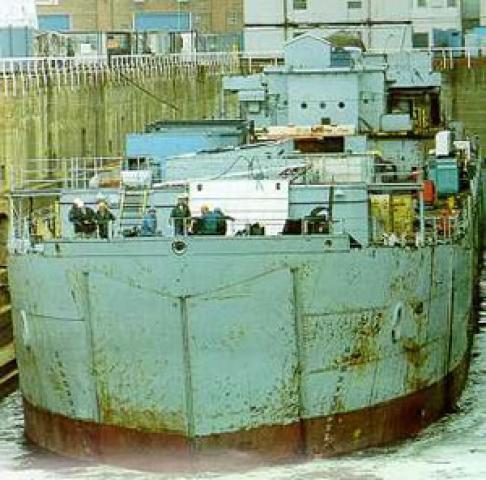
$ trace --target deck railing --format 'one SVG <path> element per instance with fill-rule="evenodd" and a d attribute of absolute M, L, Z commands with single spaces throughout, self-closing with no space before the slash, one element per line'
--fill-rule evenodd
<path fill-rule="evenodd" d="M 230 52 L 218 52 L 210 53 L 204 52 L 199 53 L 152 55 L 119 55 L 110 57 L 97 55 L 93 56 L 71 57 L 56 56 L 50 57 L 22 57 L 0 58 L 0 77 L 7 78 L 14 75 L 27 76 L 39 76 L 52 75 L 60 73 L 69 74 L 78 74 L 86 72 L 96 73 L 107 70 L 118 71 L 127 71 L 137 69 L 148 69 L 160 72 L 180 67 L 191 67 L 204 66 L 216 68 L 221 67 L 229 73 L 239 66 L 239 54 Z"/>
<path fill-rule="evenodd" d="M 8 177 L 8 183 L 5 187 L 9 192 L 19 194 L 27 192 L 31 195 L 49 190 L 98 188 L 105 183 L 115 183 L 119 186 L 124 159 L 119 157 L 71 157 L 73 158 L 50 159 L 30 159 L 11 167 Z"/>
<path fill-rule="evenodd" d="M 201 217 L 193 217 L 186 222 L 183 232 L 175 232 L 170 226 L 170 232 L 163 235 L 159 229 L 154 235 L 144 235 L 140 228 L 135 228 L 128 232 L 117 232 L 116 221 L 109 227 L 109 240 L 132 241 L 137 239 L 188 238 L 239 238 L 278 237 L 291 238 L 307 236 L 349 235 L 355 239 L 353 227 L 358 222 L 362 222 L 364 218 L 341 218 L 329 221 L 319 217 L 309 217 L 293 220 L 289 230 L 289 219 L 279 218 L 263 218 L 259 221 L 255 218 L 236 218 L 232 220 L 226 220 L 226 233 L 209 233 L 194 231 L 194 225 Z M 28 251 L 33 248 L 37 250 L 44 242 L 53 240 L 88 241 L 100 239 L 95 231 L 89 234 L 74 234 L 73 228 L 63 223 L 60 218 L 59 203 L 27 212 L 27 210 L 15 212 L 12 223 L 11 239 L 10 243 L 16 251 Z M 450 243 L 464 235 L 467 224 L 466 211 L 461 213 L 451 213 L 447 215 L 425 217 L 423 240 L 421 232 L 416 228 L 406 233 L 389 232 L 373 239 L 374 231 L 370 232 L 370 244 L 385 247 L 402 247 L 444 244 Z"/>
<path fill-rule="evenodd" d="M 97 55 L 73 57 L 62 56 L 40 57 L 22 57 L 0 58 L 0 78 L 14 75 L 37 76 L 42 76 L 59 72 L 70 73 L 90 72 L 94 73 L 106 70 L 118 70 L 125 71 L 137 69 L 146 69 L 160 72 L 172 68 L 194 66 L 221 67 L 223 73 L 250 73 L 260 71 L 263 67 L 282 65 L 285 53 L 281 50 L 263 51 L 229 52 L 195 52 L 174 54 L 126 55 L 114 55 L 109 57 L 105 55 Z M 441 69 L 447 69 L 454 68 L 457 64 L 457 60 L 464 60 L 469 69 L 473 66 L 476 59 L 486 58 L 486 47 L 446 47 L 393 49 L 387 48 L 366 50 L 370 53 L 380 55 L 407 52 L 411 53 L 416 52 L 428 53 L 436 60 L 435 67 Z"/>
<path fill-rule="evenodd" d="M 125 158 L 80 158 L 76 157 L 64 159 L 33 159 L 20 164 L 10 172 L 8 190 L 10 194 L 12 208 L 11 221 L 11 232 L 14 239 L 34 241 L 52 238 L 69 238 L 72 234 L 60 231 L 64 222 L 57 207 L 64 190 L 76 192 L 80 190 L 91 190 L 90 196 L 101 194 L 103 188 L 118 191 L 123 184 L 122 173 L 127 166 Z M 341 202 L 339 185 L 366 185 L 369 192 L 390 194 L 394 192 L 411 195 L 415 192 L 416 202 L 412 212 L 414 224 L 405 234 L 397 235 L 392 231 L 370 228 L 369 238 L 373 243 L 391 246 L 398 244 L 425 243 L 432 244 L 452 241 L 467 230 L 471 209 L 467 201 L 460 211 L 449 212 L 443 211 L 435 215 L 423 211 L 422 175 L 422 171 L 411 172 L 406 169 L 376 172 L 377 168 L 389 168 L 389 163 L 379 161 L 373 166 L 375 172 L 365 171 L 365 178 L 353 178 L 361 175 L 353 165 L 342 167 L 340 183 L 332 175 L 315 182 L 316 186 L 323 183 L 335 187 L 333 195 L 329 187 L 327 202 L 335 206 Z M 358 224 L 368 225 L 368 220 L 363 218 L 340 218 L 336 216 L 327 224 L 322 217 L 298 219 L 297 235 L 334 233 L 353 234 Z M 284 234 L 287 219 L 261 218 L 239 218 L 227 221 L 227 231 L 230 236 L 251 234 L 250 225 L 260 224 L 266 226 L 266 235 Z M 296 166 L 296 159 L 300 159 L 297 169 L 292 168 L 289 174 L 292 181 L 312 185 L 312 180 L 306 179 L 306 163 L 310 164 L 316 157 L 325 161 L 326 156 L 309 154 L 300 156 L 292 155 L 284 156 L 290 165 Z M 147 170 L 147 157 L 130 163 L 131 169 Z M 196 233 L 186 223 L 184 234 Z M 49 202 L 43 200 L 33 201 L 37 197 L 51 198 Z M 40 225 L 44 232 L 38 233 L 36 225 Z M 115 236 L 123 236 L 123 232 L 115 232 Z M 299 175 L 299 169 L 303 169 L 303 175 Z M 186 183 L 181 179 L 177 185 Z M 172 183 L 163 185 L 168 188 Z M 336 160 L 331 154 L 330 159 Z"/>

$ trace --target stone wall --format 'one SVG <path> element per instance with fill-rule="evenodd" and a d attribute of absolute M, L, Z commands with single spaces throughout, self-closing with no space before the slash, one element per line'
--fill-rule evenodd
<path fill-rule="evenodd" d="M 86 83 L 72 87 L 67 85 L 58 87 L 54 81 L 43 88 L 31 88 L 24 92 L 17 91 L 14 97 L 11 89 L 9 96 L 0 94 L 0 165 L 26 158 L 53 158 L 67 156 L 118 156 L 124 153 L 124 140 L 127 133 L 143 131 L 145 124 L 156 120 L 171 119 L 190 119 L 219 117 L 221 105 L 221 79 L 219 75 L 208 74 L 202 67 L 193 75 L 153 76 L 140 79 L 133 77 L 129 80 L 99 79 L 95 82 L 87 78 Z M 0 79 L 0 93 L 4 87 Z M 174 105 L 177 109 L 171 108 L 168 104 Z"/>
<path fill-rule="evenodd" d="M 444 107 L 447 117 L 463 121 L 468 131 L 474 134 L 479 135 L 482 145 L 486 147 L 486 124 L 485 120 L 486 104 L 486 95 L 484 95 L 486 87 L 486 65 L 480 64 L 476 64 L 470 69 L 466 65 L 458 66 L 452 70 L 443 72 L 444 83 L 446 91 Z"/>
<path fill-rule="evenodd" d="M 446 91 L 443 108 L 447 118 L 458 120 L 463 122 L 468 132 L 474 135 L 478 135 L 482 149 L 483 157 L 486 156 L 486 66 L 484 62 L 473 62 L 472 68 L 468 68 L 466 64 L 457 66 L 452 70 L 444 72 L 444 87 Z M 486 167 L 483 171 L 483 247 L 486 248 Z"/>

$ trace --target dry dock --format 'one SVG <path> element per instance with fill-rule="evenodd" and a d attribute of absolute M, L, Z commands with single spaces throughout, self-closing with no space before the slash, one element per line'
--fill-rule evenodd
<path fill-rule="evenodd" d="M 7 277 L 5 268 L 1 268 L 0 271 L 0 398 L 10 393 L 17 388 L 18 380 L 18 375 L 13 342 L 13 336 L 11 318 L 11 310 L 8 289 Z"/>

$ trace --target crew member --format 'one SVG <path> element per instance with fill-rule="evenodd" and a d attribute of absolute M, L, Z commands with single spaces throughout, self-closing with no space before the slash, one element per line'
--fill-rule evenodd
<path fill-rule="evenodd" d="M 91 237 L 96 231 L 96 216 L 94 211 L 89 207 L 87 207 L 81 199 L 78 198 L 74 200 L 72 207 L 69 212 L 69 221 L 73 223 L 74 229 L 75 236 Z"/>
<path fill-rule="evenodd" d="M 109 228 L 110 222 L 115 220 L 115 216 L 113 214 L 109 209 L 107 203 L 103 200 L 98 201 L 98 208 L 96 214 L 96 220 L 98 227 L 98 234 L 100 238 L 107 239 L 109 236 Z"/>
<path fill-rule="evenodd" d="M 157 227 L 157 221 L 156 212 L 155 208 L 149 208 L 144 216 L 142 220 L 141 231 L 141 236 L 152 236 L 156 235 Z"/>
<path fill-rule="evenodd" d="M 203 205 L 201 208 L 201 217 L 197 220 L 194 233 L 201 235 L 217 235 L 218 216 L 212 211 L 210 209 L 208 205 Z"/>
<path fill-rule="evenodd" d="M 187 230 L 191 216 L 191 212 L 187 202 L 188 200 L 187 195 L 180 195 L 177 200 L 176 206 L 172 209 L 170 217 L 172 223 L 174 227 L 174 235 L 183 235 L 187 233 Z"/>
<path fill-rule="evenodd" d="M 225 236 L 227 232 L 227 220 L 233 221 L 235 220 L 233 217 L 226 215 L 222 212 L 221 208 L 215 208 L 214 210 L 214 214 L 216 218 L 216 226 L 217 234 L 220 235 Z"/>

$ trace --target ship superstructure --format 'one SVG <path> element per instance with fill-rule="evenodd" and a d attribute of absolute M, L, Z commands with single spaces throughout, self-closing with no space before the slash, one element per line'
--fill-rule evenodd
<path fill-rule="evenodd" d="M 389 58 L 352 51 L 336 51 L 324 40 L 310 33 L 287 44 L 286 67 L 270 69 L 255 77 L 228 80 L 225 87 L 238 93 L 248 120 L 253 121 L 257 143 L 167 158 L 161 163 L 146 158 L 34 160 L 19 168 L 11 180 L 12 225 L 10 275 L 17 350 L 28 438 L 51 450 L 69 455 L 95 457 L 145 468 L 185 468 L 216 458 L 214 452 L 238 452 L 231 462 L 266 458 L 281 460 L 300 455 L 334 455 L 411 436 L 445 412 L 457 401 L 467 376 L 471 335 L 472 297 L 477 252 L 480 153 L 475 142 L 463 135 L 459 125 L 442 126 L 439 104 L 440 83 L 423 54 Z M 107 239 L 74 234 L 68 213 L 78 198 L 94 208 L 101 198 L 116 216 Z M 191 211 L 177 232 L 170 212 L 183 194 Z M 153 234 L 144 235 L 141 226 L 146 210 L 154 210 L 158 224 Z M 224 212 L 207 227 L 204 208 Z"/>

